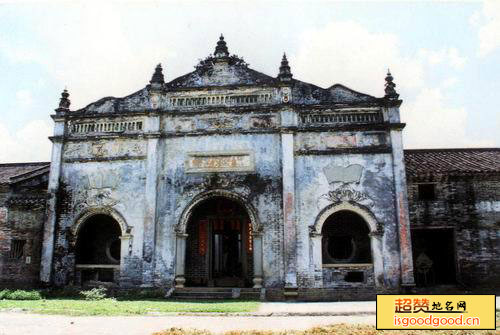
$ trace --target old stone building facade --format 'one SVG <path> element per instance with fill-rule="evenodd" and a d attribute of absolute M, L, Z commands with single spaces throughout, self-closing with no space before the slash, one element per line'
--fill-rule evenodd
<path fill-rule="evenodd" d="M 403 151 L 399 107 L 401 103 L 390 73 L 385 77 L 385 97 L 376 98 L 336 84 L 326 89 L 294 79 L 285 55 L 276 78 L 252 70 L 241 58 L 230 54 L 222 35 L 214 53 L 195 66 L 195 71 L 165 83 L 162 66 L 158 65 L 148 86 L 124 98 L 104 98 L 79 110 L 71 110 L 68 92 L 64 91 L 53 119 L 55 123 L 51 164 L 0 165 L 0 281 L 10 283 L 23 276 L 27 283 L 60 286 L 110 281 L 119 287 L 175 287 L 178 293 L 190 287 L 229 287 L 260 291 L 272 300 L 294 295 L 304 299 L 334 299 L 372 296 L 377 292 L 396 292 L 420 284 L 461 283 L 498 288 L 498 275 L 488 274 L 487 267 L 498 266 L 497 248 L 499 239 L 500 203 L 500 150 L 430 151 Z M 441 261 L 439 252 L 426 242 L 444 239 L 454 247 L 446 256 L 457 265 L 453 278 L 446 278 L 436 268 Z M 448 160 L 450 164 L 437 171 L 432 164 Z M 430 198 L 418 198 L 427 191 Z"/>
<path fill-rule="evenodd" d="M 498 251 L 500 244 L 500 149 L 453 149 L 431 150 L 407 150 L 405 154 L 408 182 L 408 192 L 412 233 L 413 253 L 415 260 L 423 253 L 433 260 L 433 267 L 426 272 L 416 271 L 415 278 L 418 285 L 435 285 L 458 284 L 465 288 L 486 287 L 496 288 L 497 293 L 500 282 L 500 260 Z"/>

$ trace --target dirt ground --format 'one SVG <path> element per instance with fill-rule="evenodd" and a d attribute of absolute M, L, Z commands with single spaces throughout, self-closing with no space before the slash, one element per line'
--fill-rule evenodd
<path fill-rule="evenodd" d="M 153 332 L 175 327 L 205 329 L 218 333 L 233 330 L 283 330 L 290 329 L 301 330 L 316 326 L 338 323 L 365 324 L 375 324 L 375 315 L 363 316 L 291 316 L 287 317 L 227 316 L 212 317 L 208 316 L 141 316 L 103 317 L 77 317 L 50 315 L 29 314 L 17 312 L 0 312 L 0 335 L 22 334 L 27 335 L 111 335 L 149 335 Z"/>

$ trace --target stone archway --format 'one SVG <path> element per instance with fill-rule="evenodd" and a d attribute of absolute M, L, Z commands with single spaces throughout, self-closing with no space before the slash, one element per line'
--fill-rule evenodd
<path fill-rule="evenodd" d="M 260 232 L 262 229 L 262 227 L 255 210 L 247 200 L 243 197 L 236 193 L 225 190 L 213 190 L 204 192 L 194 197 L 192 201 L 188 204 L 182 213 L 179 222 L 176 227 L 176 232 L 181 233 L 185 233 L 187 224 L 193 213 L 193 209 L 199 204 L 211 198 L 219 196 L 220 197 L 224 197 L 235 201 L 242 205 L 248 213 L 252 226 L 253 232 Z"/>
<path fill-rule="evenodd" d="M 107 215 L 113 218 L 119 224 L 121 231 L 121 235 L 124 236 L 130 234 L 131 228 L 126 222 L 122 215 L 114 209 L 110 207 L 91 207 L 85 209 L 76 215 L 76 217 L 71 227 L 72 234 L 76 237 L 83 223 L 87 222 L 87 219 L 95 215 L 101 214 L 102 215 Z"/>
<path fill-rule="evenodd" d="M 175 283 L 177 288 L 183 288 L 186 281 L 186 251 L 188 235 L 188 224 L 198 208 L 205 203 L 217 198 L 226 199 L 239 205 L 245 211 L 249 221 L 252 241 L 251 249 L 253 266 L 253 288 L 261 288 L 263 279 L 262 276 L 263 272 L 262 267 L 262 228 L 255 211 L 246 199 L 235 193 L 224 190 L 213 190 L 198 195 L 186 206 L 176 227 L 176 270 Z"/>
<path fill-rule="evenodd" d="M 322 241 L 323 237 L 322 233 L 324 225 L 328 219 L 342 212 L 352 213 L 353 215 L 357 216 L 365 223 L 368 228 L 368 235 L 370 240 L 371 260 L 373 267 L 374 280 L 376 286 L 383 286 L 383 261 L 382 244 L 383 228 L 372 213 L 368 209 L 361 205 L 349 202 L 342 202 L 329 205 L 322 210 L 317 217 L 314 224 L 310 228 L 310 239 L 314 270 L 317 278 L 321 278 L 321 282 L 315 285 L 322 286 L 323 260 L 323 245 Z"/>
<path fill-rule="evenodd" d="M 74 246 L 75 254 L 75 266 L 76 282 L 82 284 L 87 281 L 113 282 L 117 283 L 123 270 L 124 258 L 128 252 L 130 240 L 130 228 L 126 223 L 122 216 L 116 211 L 110 208 L 88 208 L 77 216 L 71 228 L 73 236 L 70 243 Z"/>

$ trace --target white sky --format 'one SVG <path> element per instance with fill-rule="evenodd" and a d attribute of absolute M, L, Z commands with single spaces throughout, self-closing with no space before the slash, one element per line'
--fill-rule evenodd
<path fill-rule="evenodd" d="M 9 162 L 50 160 L 50 142 L 46 139 L 52 132 L 52 122 L 49 117 L 57 105 L 61 90 L 67 85 L 71 95 L 72 108 L 79 108 L 105 96 L 125 96 L 148 84 L 156 63 L 162 62 L 167 81 L 192 70 L 197 61 L 212 52 L 220 33 L 224 33 L 230 52 L 243 57 L 255 69 L 275 77 L 283 51 L 287 53 L 294 77 L 324 87 L 340 83 L 359 91 L 382 97 L 385 73 L 389 66 L 394 76 L 398 91 L 404 101 L 401 109 L 403 121 L 407 122 L 405 133 L 405 148 L 500 146 L 500 115 L 496 98 L 500 90 L 500 1 L 474 2 L 358 2 L 304 1 L 186 1 L 117 2 L 59 1 L 0 2 L 0 72 L 3 78 L 0 82 L 0 162 Z"/>

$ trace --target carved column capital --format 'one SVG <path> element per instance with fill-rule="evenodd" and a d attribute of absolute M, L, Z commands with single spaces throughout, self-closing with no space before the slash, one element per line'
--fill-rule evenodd
<path fill-rule="evenodd" d="M 373 231 L 368 234 L 370 237 L 379 238 L 379 239 L 383 237 L 384 233 L 383 230 L 378 229 L 374 231 Z"/>

